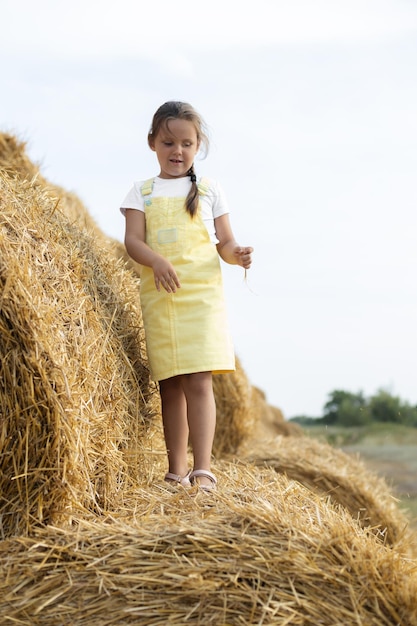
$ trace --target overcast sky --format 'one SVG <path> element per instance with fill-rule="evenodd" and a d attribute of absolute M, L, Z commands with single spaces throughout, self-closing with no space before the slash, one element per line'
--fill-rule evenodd
<path fill-rule="evenodd" d="M 411 0 L 296 0 L 218 1 L 188 3 L 120 1 L 0 0 L 1 38 L 0 129 L 28 141 L 28 151 L 49 180 L 77 193 L 105 233 L 123 240 L 124 220 L 117 208 L 133 182 L 159 173 L 155 157 L 147 146 L 146 137 L 154 110 L 167 99 L 188 100 L 200 111 L 210 127 L 211 149 L 208 158 L 197 162 L 197 171 L 220 181 L 230 202 L 232 226 L 241 244 L 255 247 L 254 265 L 245 284 L 241 268 L 224 267 L 226 293 L 236 351 L 251 382 L 265 391 L 270 402 L 280 407 L 287 418 L 298 414 L 321 415 L 328 393 L 336 388 L 373 395 L 381 387 L 417 405 L 417 209 L 417 3 Z"/>

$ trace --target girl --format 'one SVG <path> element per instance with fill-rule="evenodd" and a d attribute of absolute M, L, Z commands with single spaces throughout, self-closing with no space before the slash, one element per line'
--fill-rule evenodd
<path fill-rule="evenodd" d="M 211 470 L 211 456 L 215 431 L 216 411 L 211 374 L 235 371 L 234 354 L 227 327 L 219 255 L 226 262 L 239 265 L 246 269 L 250 267 L 253 248 L 239 246 L 234 239 L 222 190 L 217 183 L 203 178 L 197 179 L 194 169 L 194 159 L 201 147 L 208 149 L 208 139 L 203 120 L 190 104 L 172 101 L 164 104 L 155 112 L 148 138 L 149 146 L 156 154 L 160 169 L 159 175 L 152 179 L 135 183 L 120 207 L 126 219 L 125 244 L 128 254 L 142 266 L 140 291 L 142 310 L 151 377 L 159 382 L 165 440 L 168 458 L 168 471 L 164 480 L 182 485 L 197 484 L 206 491 L 215 488 L 217 481 Z M 192 472 L 188 468 L 187 454 L 189 438 L 192 448 L 194 466 Z"/>

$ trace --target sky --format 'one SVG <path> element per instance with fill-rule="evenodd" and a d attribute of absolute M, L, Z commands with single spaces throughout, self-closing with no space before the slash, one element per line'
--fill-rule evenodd
<path fill-rule="evenodd" d="M 147 134 L 154 111 L 166 100 L 188 100 L 202 115 L 210 129 L 210 153 L 196 162 L 197 173 L 219 180 L 229 201 L 231 225 L 239 243 L 255 247 L 253 265 L 245 282 L 242 268 L 223 265 L 226 298 L 235 350 L 251 383 L 265 392 L 268 402 L 280 408 L 288 419 L 297 415 L 320 416 L 329 393 L 337 388 L 370 396 L 382 388 L 412 404 L 417 404 L 417 210 L 417 3 L 413 0 L 295 0 L 219 1 L 189 3 L 79 0 L 66 3 L 55 0 L 0 0 L 1 39 L 0 131 L 13 133 L 26 142 L 28 153 L 51 182 L 77 193 L 104 233 L 123 241 L 125 223 L 118 207 L 134 181 L 158 174 L 155 156 L 147 146 Z"/>

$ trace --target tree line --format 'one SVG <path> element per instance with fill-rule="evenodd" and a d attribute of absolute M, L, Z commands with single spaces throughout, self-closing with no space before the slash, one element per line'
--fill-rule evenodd
<path fill-rule="evenodd" d="M 417 427 L 417 406 L 413 406 L 381 388 L 374 396 L 365 397 L 362 391 L 355 393 L 342 390 L 335 390 L 329 393 L 328 399 L 323 408 L 323 413 L 322 417 L 295 416 L 290 420 L 306 426 L 311 425 L 363 426 L 375 422 L 394 423 Z"/>

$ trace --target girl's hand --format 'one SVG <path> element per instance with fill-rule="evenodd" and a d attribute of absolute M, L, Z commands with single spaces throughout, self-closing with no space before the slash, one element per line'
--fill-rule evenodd
<path fill-rule="evenodd" d="M 249 269 L 251 265 L 252 261 L 252 257 L 253 249 L 252 247 L 246 247 L 236 246 L 233 252 L 236 259 L 236 263 L 241 266 L 245 269 Z"/>
<path fill-rule="evenodd" d="M 161 286 L 169 293 L 175 293 L 177 289 L 181 287 L 179 280 L 174 268 L 170 262 L 163 257 L 158 257 L 153 264 L 152 267 L 154 274 L 154 278 L 156 289 L 160 292 Z"/>

